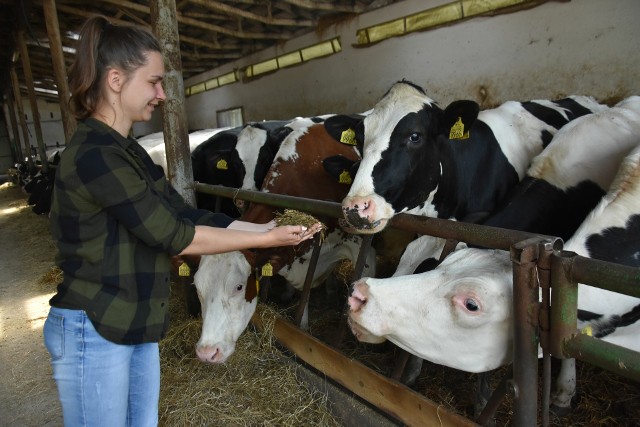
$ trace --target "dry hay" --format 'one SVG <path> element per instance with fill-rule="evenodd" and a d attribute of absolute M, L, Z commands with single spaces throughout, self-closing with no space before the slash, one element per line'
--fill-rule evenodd
<path fill-rule="evenodd" d="M 273 325 L 266 324 L 265 332 L 256 332 L 251 326 L 243 333 L 237 343 L 235 352 L 224 364 L 214 365 L 201 362 L 195 356 L 195 344 L 199 338 L 201 330 L 201 320 L 190 318 L 185 313 L 183 299 L 173 297 L 171 306 L 172 324 L 167 337 L 160 342 L 161 368 L 160 426 L 202 426 L 213 425 L 236 426 L 306 426 L 311 425 L 340 426 L 330 413 L 326 396 L 310 389 L 296 377 L 296 365 L 276 347 L 272 332 Z"/>
<path fill-rule="evenodd" d="M 287 225 L 302 225 L 309 228 L 315 224 L 320 223 L 320 242 L 325 240 L 327 226 L 311 215 L 300 211 L 289 209 L 285 209 L 283 213 L 275 212 L 275 221 L 278 226 Z"/>
<path fill-rule="evenodd" d="M 48 289 L 50 289 L 58 284 L 62 282 L 63 276 L 62 270 L 58 266 L 54 266 L 46 273 L 39 279 L 39 284 L 43 285 Z"/>

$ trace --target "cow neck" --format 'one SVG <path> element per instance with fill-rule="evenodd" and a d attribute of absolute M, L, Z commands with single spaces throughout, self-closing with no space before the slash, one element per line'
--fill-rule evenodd
<path fill-rule="evenodd" d="M 440 208 L 443 212 L 450 212 L 449 216 L 461 220 L 468 217 L 482 217 L 495 210 L 503 204 L 510 192 L 518 183 L 519 179 L 516 171 L 502 151 L 499 144 L 489 126 L 481 120 L 476 120 L 470 129 L 470 138 L 463 140 L 447 140 L 446 147 L 447 156 L 443 156 L 450 164 L 450 172 L 446 180 L 451 187 L 445 192 L 446 196 L 439 200 L 443 201 Z"/>

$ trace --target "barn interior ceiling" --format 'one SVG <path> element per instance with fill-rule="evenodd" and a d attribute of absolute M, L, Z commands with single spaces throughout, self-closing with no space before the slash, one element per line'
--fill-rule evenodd
<path fill-rule="evenodd" d="M 256 52 L 313 31 L 321 32 L 326 26 L 355 18 L 358 14 L 398 2 L 402 0 L 175 0 L 183 75 L 185 79 Z M 57 87 L 54 76 L 43 4 L 44 0 L 0 0 L 0 96 L 11 92 L 10 69 L 14 66 L 21 91 L 26 96 L 27 89 L 18 35 L 21 31 L 27 50 L 36 96 L 57 99 Z M 74 58 L 75 33 L 86 18 L 95 14 L 102 14 L 116 24 L 133 24 L 151 27 L 149 1 L 119 0 L 55 0 L 61 40 L 67 68 Z"/>

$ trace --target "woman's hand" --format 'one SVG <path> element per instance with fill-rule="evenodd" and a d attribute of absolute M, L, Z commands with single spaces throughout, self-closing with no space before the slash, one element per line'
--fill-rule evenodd
<path fill-rule="evenodd" d="M 308 228 L 301 225 L 286 225 L 274 227 L 265 233 L 270 234 L 270 238 L 274 240 L 272 246 L 279 246 L 296 245 L 313 237 L 317 232 L 321 230 L 321 223 L 317 223 Z"/>

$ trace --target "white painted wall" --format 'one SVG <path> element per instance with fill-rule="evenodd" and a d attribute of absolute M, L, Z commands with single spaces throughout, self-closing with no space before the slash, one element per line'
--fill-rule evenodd
<path fill-rule="evenodd" d="M 574 0 L 566 2 L 549 2 L 532 9 L 494 17 L 480 17 L 452 26 L 390 39 L 367 48 L 354 48 L 356 30 L 443 4 L 451 0 L 406 0 L 363 15 L 350 22 L 326 29 L 322 35 L 310 34 L 192 78 L 185 82 L 185 87 L 254 63 L 335 37 L 340 36 L 343 49 L 341 53 L 283 70 L 247 83 L 236 83 L 187 98 L 186 103 L 189 130 L 216 128 L 216 111 L 243 106 L 245 122 L 269 119 L 285 120 L 297 116 L 361 112 L 370 108 L 395 81 L 406 78 L 424 87 L 443 107 L 455 99 L 474 99 L 487 108 L 509 99 L 518 100 L 561 97 L 570 94 L 586 94 L 608 103 L 632 94 L 640 94 L 640 24 L 640 0 Z M 45 141 L 49 145 L 65 141 L 57 103 L 38 100 Z M 135 124 L 133 134 L 138 136 L 162 130 L 160 114 L 155 114 L 152 122 Z M 29 102 L 25 97 L 23 103 L 29 125 L 30 145 L 37 146 Z"/>
<path fill-rule="evenodd" d="M 450 0 L 407 0 L 363 15 L 354 21 L 329 29 L 320 36 L 312 34 L 295 39 L 277 48 L 269 49 L 185 81 L 187 86 L 233 70 L 340 35 L 343 49 L 341 53 L 283 70 L 248 83 L 237 83 L 189 97 L 186 103 L 189 129 L 216 127 L 215 111 L 243 106 L 246 121 L 269 119 L 286 119 L 300 115 L 361 112 L 370 109 L 394 81 L 406 78 L 422 86 L 443 106 L 456 99 L 474 99 L 487 108 L 509 99 L 520 100 L 561 97 L 570 94 L 587 94 L 607 103 L 640 91 L 640 24 L 640 2 L 636 0 L 575 0 L 567 2 L 550 2 L 529 10 L 493 17 L 480 17 L 452 26 L 391 39 L 366 48 L 354 48 L 356 30 L 443 4 Z"/>

